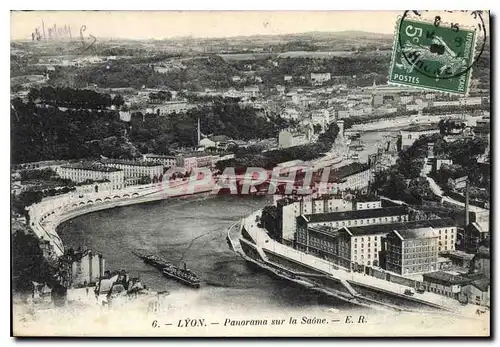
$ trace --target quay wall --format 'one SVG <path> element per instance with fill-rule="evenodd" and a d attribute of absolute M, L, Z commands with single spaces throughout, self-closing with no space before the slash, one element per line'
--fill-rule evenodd
<path fill-rule="evenodd" d="M 325 260 L 284 245 L 270 238 L 265 230 L 257 226 L 256 217 L 260 215 L 263 210 L 258 210 L 243 219 L 241 229 L 246 231 L 254 241 L 253 246 L 260 253 L 266 254 L 263 258 L 264 267 L 269 264 L 278 263 L 285 267 L 291 262 L 302 264 L 301 269 L 308 268 L 314 268 L 316 273 L 327 273 L 328 277 L 346 283 L 359 290 L 357 298 L 363 298 L 375 300 L 379 303 L 389 304 L 397 300 L 402 303 L 406 302 L 411 304 L 401 305 L 403 309 L 411 309 L 410 307 L 421 307 L 425 309 L 438 309 L 446 311 L 461 311 L 461 305 L 457 300 L 430 292 L 415 293 L 411 296 L 404 294 L 411 287 L 415 288 L 418 282 L 389 273 L 383 278 L 380 270 L 374 275 L 344 270 Z M 272 260 L 268 258 L 269 253 L 275 255 Z M 240 241 L 245 240 L 240 235 Z M 372 293 L 367 296 L 367 292 Z M 316 282 L 319 278 L 312 281 Z"/>
<path fill-rule="evenodd" d="M 188 198 L 192 196 L 209 195 L 211 189 L 201 189 L 191 194 L 184 195 L 166 194 L 163 184 L 150 185 L 134 186 L 119 190 L 101 191 L 103 192 L 81 194 L 69 193 L 44 199 L 40 203 L 34 204 L 28 207 L 29 221 L 30 226 L 38 237 L 50 242 L 57 257 L 64 254 L 64 246 L 59 236 L 56 231 L 57 226 L 62 223 L 78 216 L 101 210 L 122 206 L 162 200 L 169 198 Z M 187 182 L 180 182 L 179 185 L 187 184 Z"/>
<path fill-rule="evenodd" d="M 442 115 L 424 115 L 402 116 L 373 121 L 369 121 L 358 124 L 354 124 L 351 128 L 345 130 L 348 132 L 351 131 L 371 131 L 384 129 L 398 127 L 404 127 L 416 124 L 427 124 L 438 123 L 442 119 L 453 117 L 457 117 L 460 115 L 448 114 L 444 114 Z M 467 115 L 466 120 L 469 125 L 476 125 L 477 120 L 481 119 L 481 116 L 477 116 Z"/>

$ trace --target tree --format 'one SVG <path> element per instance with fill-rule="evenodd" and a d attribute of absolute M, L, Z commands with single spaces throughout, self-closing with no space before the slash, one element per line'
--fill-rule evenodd
<path fill-rule="evenodd" d="M 278 225 L 277 207 L 273 205 L 271 206 L 265 206 L 262 212 L 262 215 L 260 220 L 262 227 L 268 231 L 270 237 L 279 241 L 280 237 L 280 229 Z"/>
<path fill-rule="evenodd" d="M 380 195 L 400 200 L 404 199 L 404 198 L 407 193 L 406 191 L 407 187 L 405 178 L 398 170 L 396 166 L 386 171 L 376 173 L 371 187 L 373 191 L 375 191 Z"/>
<path fill-rule="evenodd" d="M 118 94 L 114 96 L 112 100 L 112 105 L 119 107 L 123 105 L 124 105 L 125 101 L 123 97 L 119 94 Z"/>
<path fill-rule="evenodd" d="M 86 95 L 83 91 L 78 91 L 74 100 L 67 104 L 66 95 L 57 100 L 52 93 L 54 89 L 46 88 L 43 92 L 43 99 L 55 98 L 49 102 L 76 107 L 66 110 L 62 110 L 56 107 L 46 107 L 30 102 L 25 103 L 17 99 L 11 101 L 11 127 L 12 159 L 13 163 L 18 163 L 59 159 L 74 159 L 98 157 L 102 154 L 102 143 L 104 139 L 123 136 L 123 130 L 127 127 L 126 123 L 119 121 L 117 112 L 104 109 L 111 103 L 109 95 L 91 94 Z M 77 98 L 84 98 L 100 95 L 97 99 L 84 99 L 88 101 L 78 101 Z"/>
<path fill-rule="evenodd" d="M 143 176 L 140 178 L 138 183 L 143 185 L 144 184 L 151 184 L 152 182 L 152 181 L 151 177 L 147 176 Z"/>
<path fill-rule="evenodd" d="M 444 119 L 441 119 L 438 124 L 438 125 L 440 132 L 441 135 L 446 135 L 447 126 L 446 122 L 448 121 Z"/>
<path fill-rule="evenodd" d="M 11 91 L 12 93 L 16 93 L 22 90 L 23 89 L 21 85 L 17 84 L 15 84 L 11 86 Z"/>
<path fill-rule="evenodd" d="M 51 284 L 54 278 L 55 270 L 51 264 L 44 258 L 43 253 L 39 245 L 39 241 L 30 230 L 17 230 L 12 238 L 12 251 L 13 257 L 12 261 L 13 285 L 13 290 L 21 292 L 27 292 L 31 290 L 32 286 L 32 281 Z"/>
<path fill-rule="evenodd" d="M 421 203 L 422 200 L 436 200 L 436 196 L 431 189 L 429 183 L 426 179 L 422 177 L 417 178 L 412 180 L 408 187 L 409 199 L 413 200 L 413 202 L 417 203 Z"/>

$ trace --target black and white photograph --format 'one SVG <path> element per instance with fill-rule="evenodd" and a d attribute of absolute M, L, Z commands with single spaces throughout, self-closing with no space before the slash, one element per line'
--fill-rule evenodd
<path fill-rule="evenodd" d="M 10 11 L 10 166 L 11 334 L 15 337 L 490 337 L 491 269 L 491 111 L 490 12 L 485 10 L 419 11 L 35 11 Z"/>

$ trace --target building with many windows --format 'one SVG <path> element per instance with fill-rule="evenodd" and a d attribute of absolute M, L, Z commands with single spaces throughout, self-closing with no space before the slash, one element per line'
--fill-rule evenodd
<path fill-rule="evenodd" d="M 327 185 L 327 190 L 333 194 L 344 191 L 348 189 L 351 190 L 362 190 L 368 187 L 372 177 L 372 171 L 368 164 L 352 163 L 331 171 L 330 174 Z"/>
<path fill-rule="evenodd" d="M 124 186 L 124 171 L 118 168 L 110 167 L 98 163 L 82 162 L 73 164 L 63 165 L 57 168 L 56 171 L 61 178 L 69 179 L 77 183 L 88 181 L 101 181 L 106 180 L 110 182 L 111 189 L 122 189 Z"/>
<path fill-rule="evenodd" d="M 340 212 L 311 214 L 307 215 L 302 215 L 296 218 L 296 231 L 294 237 L 294 243 L 298 249 L 315 252 L 314 248 L 310 248 L 309 240 L 309 230 L 315 230 L 315 228 L 326 227 L 336 232 L 335 235 L 339 233 L 345 238 L 347 237 L 344 231 L 339 230 L 343 228 L 352 230 L 359 226 L 377 226 L 377 228 L 369 229 L 363 229 L 354 232 L 382 234 L 387 233 L 387 229 L 378 229 L 384 224 L 391 224 L 404 222 L 408 220 L 408 209 L 403 206 L 385 208 L 362 210 L 355 210 Z M 343 266 L 349 267 L 351 266 L 339 260 L 345 256 L 338 253 L 328 254 L 317 252 L 319 256 L 335 259 L 337 259 L 337 263 Z M 331 239 L 325 239 L 321 242 L 326 242 L 325 247 L 332 247 L 338 250 L 339 241 Z M 354 261 L 354 252 L 349 254 L 350 261 Z M 346 242 L 342 242 L 341 245 L 346 247 Z M 332 243 L 337 246 L 331 246 L 327 243 Z"/>
<path fill-rule="evenodd" d="M 439 130 L 436 126 L 430 125 L 426 126 L 422 125 L 415 125 L 404 129 L 400 131 L 401 143 L 401 150 L 410 147 L 418 139 L 422 136 L 427 135 L 438 134 Z"/>
<path fill-rule="evenodd" d="M 376 266 L 380 265 L 379 255 L 381 250 L 382 238 L 385 234 L 387 228 L 380 228 L 380 225 L 372 225 L 374 226 L 352 227 L 345 227 L 339 230 L 339 255 L 338 264 L 346 268 L 350 269 L 357 265 Z"/>
<path fill-rule="evenodd" d="M 421 266 L 420 272 L 437 271 L 437 255 L 439 247 L 440 237 L 447 244 L 450 249 L 454 249 L 454 241 L 456 237 L 456 224 L 450 219 L 426 220 L 383 224 L 385 216 L 381 224 L 348 225 L 340 227 L 332 225 L 314 224 L 306 226 L 299 222 L 294 236 L 295 248 L 331 261 L 338 265 L 348 269 L 352 269 L 362 266 L 386 267 L 390 271 L 401 273 L 401 270 L 393 271 L 398 264 L 401 246 L 406 252 L 403 259 L 408 266 Z M 412 233 L 424 236 L 428 230 L 437 237 L 432 242 L 429 257 L 426 245 L 417 246 L 420 241 L 410 240 Z M 396 246 L 394 242 L 388 244 L 389 234 L 397 232 L 399 236 L 404 235 L 405 239 Z M 424 254 L 427 258 L 420 263 L 420 258 L 414 256 Z M 449 238 L 444 237 L 449 233 Z M 428 242 L 424 239 L 423 244 Z M 413 231 L 418 230 L 420 234 Z"/>
<path fill-rule="evenodd" d="M 437 219 L 426 221 L 421 221 L 421 225 L 425 222 L 437 232 L 438 238 L 438 253 L 448 253 L 456 251 L 457 235 L 457 223 L 451 219 L 447 218 L 448 219 Z"/>
<path fill-rule="evenodd" d="M 184 154 L 180 154 L 176 156 L 176 163 L 177 167 L 182 167 L 188 172 L 189 172 L 197 168 L 206 167 L 210 167 L 219 159 L 220 155 L 208 155 L 202 152 L 198 153 L 194 153 Z"/>
<path fill-rule="evenodd" d="M 402 229 L 394 230 L 387 234 L 386 240 L 387 244 L 386 253 L 386 270 L 399 274 L 404 275 L 418 274 L 437 271 L 438 269 L 438 232 L 431 227 L 420 227 L 422 228 Z"/>
<path fill-rule="evenodd" d="M 395 206 L 397 207 L 392 207 L 377 209 L 358 210 L 350 211 L 317 214 L 303 215 L 297 217 L 297 228 L 303 227 L 316 226 L 322 225 L 325 226 L 330 226 L 335 228 L 350 227 L 380 224 L 388 224 L 408 221 L 408 208 L 405 206 Z"/>
<path fill-rule="evenodd" d="M 370 199 L 366 200 L 367 199 L 360 201 L 355 201 L 353 202 L 354 206 L 353 210 L 358 210 L 375 209 L 382 208 L 382 204 L 381 200 L 374 200 Z"/>
<path fill-rule="evenodd" d="M 311 83 L 314 85 L 322 85 L 324 82 L 332 80 L 331 79 L 331 73 L 327 72 L 322 72 L 324 73 L 311 73 L 310 76 Z"/>
<path fill-rule="evenodd" d="M 382 208 L 381 201 L 356 200 L 352 201 L 345 200 L 334 196 L 330 196 L 326 195 L 310 199 L 305 198 L 299 199 L 282 198 L 276 202 L 278 217 L 278 223 L 281 225 L 282 239 L 290 241 L 294 241 L 294 235 L 297 227 L 296 218 L 301 215 L 330 213 L 337 212 L 359 210 Z"/>
<path fill-rule="evenodd" d="M 327 213 L 352 210 L 352 202 L 332 197 L 326 196 L 315 199 L 307 199 L 294 200 L 286 198 L 277 201 L 276 206 L 277 206 L 278 222 L 281 224 L 282 240 L 293 241 L 297 225 L 296 218 L 301 215 L 306 214 Z"/>
<path fill-rule="evenodd" d="M 125 186 L 140 184 L 145 178 L 149 178 L 153 182 L 161 180 L 163 176 L 163 165 L 155 162 L 135 161 L 112 159 L 106 159 L 101 162 L 108 167 L 113 168 L 119 169 L 123 171 L 124 175 Z"/>
<path fill-rule="evenodd" d="M 196 105 L 183 101 L 167 101 L 169 102 L 164 102 L 160 105 L 155 105 L 154 110 L 153 108 L 153 113 L 157 113 L 158 111 L 161 116 L 166 115 L 168 115 L 174 113 L 184 113 L 191 109 L 196 108 Z"/>
<path fill-rule="evenodd" d="M 385 225 L 383 224 L 377 224 L 353 227 L 354 226 L 346 226 L 339 228 L 323 225 L 315 226 L 311 226 L 307 228 L 298 227 L 295 237 L 295 244 L 296 248 L 331 261 L 340 266 L 348 269 L 352 269 L 358 265 L 375 266 L 380 266 L 380 260 L 379 259 L 382 248 L 382 238 L 386 235 L 388 231 L 393 229 L 395 225 L 402 225 L 402 223 Z"/>
<path fill-rule="evenodd" d="M 161 164 L 165 167 L 171 167 L 176 165 L 176 158 L 177 157 L 168 155 L 150 154 L 144 154 L 143 156 L 143 160 L 147 162 L 152 162 L 157 164 Z"/>
<path fill-rule="evenodd" d="M 291 130 L 283 130 L 279 132 L 278 139 L 278 144 L 279 148 L 286 148 L 303 145 L 311 142 L 312 132 L 309 127 L 302 132 Z"/>
<path fill-rule="evenodd" d="M 338 265 L 347 269 L 351 269 L 358 265 L 379 266 L 379 256 L 381 248 L 381 239 L 386 232 L 374 226 L 354 227 L 345 227 L 338 229 L 327 226 L 313 226 L 307 229 L 301 229 L 297 231 L 296 238 L 296 248 L 325 259 L 329 260 Z"/>
<path fill-rule="evenodd" d="M 321 226 L 311 226 L 307 228 L 298 228 L 295 237 L 295 248 L 304 252 L 315 255 L 318 257 L 326 259 L 336 263 L 338 258 L 338 239 L 339 233 L 338 229 L 328 226 Z"/>
<path fill-rule="evenodd" d="M 350 241 L 347 245 L 351 252 L 348 257 L 342 260 L 347 261 L 348 258 L 353 264 L 372 266 L 381 266 L 380 258 L 382 250 L 382 242 L 385 241 L 385 236 L 392 231 L 397 230 L 423 228 L 430 228 L 434 230 L 438 236 L 438 252 L 444 251 L 446 252 L 455 250 L 455 246 L 457 231 L 457 223 L 450 219 L 436 219 L 434 220 L 423 220 L 392 224 L 382 224 L 359 227 L 349 227 L 345 228 L 351 237 Z"/>
<path fill-rule="evenodd" d="M 257 97 L 259 95 L 260 91 L 259 87 L 257 86 L 245 86 L 244 88 L 244 92 L 248 94 L 253 97 Z"/>
<path fill-rule="evenodd" d="M 473 281 L 472 280 L 463 276 L 449 273 L 442 271 L 437 271 L 435 272 L 423 274 L 423 283 L 427 291 L 435 293 L 441 295 L 451 297 L 451 298 L 458 299 L 463 286 L 464 287 Z"/>

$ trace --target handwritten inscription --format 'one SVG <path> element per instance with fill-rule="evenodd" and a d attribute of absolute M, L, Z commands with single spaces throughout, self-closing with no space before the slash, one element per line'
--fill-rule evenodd
<path fill-rule="evenodd" d="M 70 25 L 59 26 L 55 23 L 51 25 L 46 25 L 42 19 L 41 25 L 36 27 L 32 33 L 31 32 L 32 41 L 49 40 L 68 39 L 72 39 L 72 34 Z"/>
<path fill-rule="evenodd" d="M 35 28 L 31 35 L 32 41 L 48 40 L 52 40 L 67 39 L 71 40 L 73 39 L 70 25 L 66 25 L 58 27 L 56 23 L 50 26 L 46 26 L 42 19 L 41 25 Z M 92 48 L 98 39 L 90 33 L 87 38 L 84 33 L 87 29 L 87 25 L 82 25 L 79 31 L 80 35 L 79 37 L 81 44 L 83 48 L 78 54 L 82 54 Z"/>

